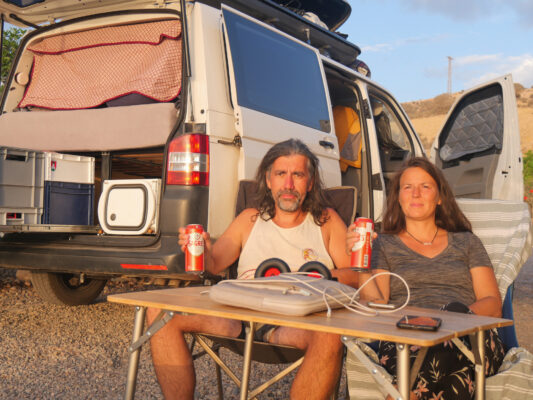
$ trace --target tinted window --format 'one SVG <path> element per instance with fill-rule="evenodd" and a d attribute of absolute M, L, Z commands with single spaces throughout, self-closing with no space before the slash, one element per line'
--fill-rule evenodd
<path fill-rule="evenodd" d="M 404 160 L 408 158 L 414 153 L 412 144 L 409 138 L 409 133 L 400 121 L 391 104 L 390 104 L 382 98 L 371 94 L 370 99 L 371 100 L 372 112 L 378 141 L 383 172 L 395 172 Z"/>
<path fill-rule="evenodd" d="M 238 102 L 241 106 L 324 131 L 329 132 L 329 118 L 325 90 L 317 56 L 315 52 L 308 48 L 257 24 L 225 10 L 224 17 L 228 34 L 235 77 Z"/>

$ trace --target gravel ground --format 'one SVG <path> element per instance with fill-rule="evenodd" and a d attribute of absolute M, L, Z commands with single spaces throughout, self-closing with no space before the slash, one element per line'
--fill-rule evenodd
<path fill-rule="evenodd" d="M 17 280 L 13 271 L 0 269 L 0 399 L 122 399 L 125 391 L 125 379 L 128 362 L 127 348 L 131 339 L 133 323 L 133 307 L 108 303 L 104 300 L 108 294 L 144 289 L 130 282 L 113 281 L 108 284 L 95 304 L 89 306 L 65 307 L 48 304 L 42 301 L 28 282 Z M 137 399 L 163 399 L 151 362 L 149 346 L 144 346 L 141 355 L 136 395 Z M 195 362 L 197 381 L 196 399 L 218 399 L 214 363 L 207 357 L 202 357 Z M 279 399 L 286 398 L 294 372 L 264 393 L 260 399 Z M 276 373 L 281 367 L 253 363 L 250 386 L 254 387 L 266 376 Z M 239 397 L 238 388 L 224 375 L 225 399 L 235 399 Z M 222 349 L 222 358 L 229 361 L 234 370 L 239 371 L 242 358 Z"/>
<path fill-rule="evenodd" d="M 42 302 L 29 283 L 17 280 L 13 271 L 0 269 L 0 399 L 121 399 L 124 393 L 128 356 L 126 350 L 131 338 L 133 315 L 133 307 L 107 303 L 105 299 L 108 294 L 143 289 L 130 282 L 113 281 L 108 284 L 96 303 L 90 306 L 66 307 L 52 305 Z M 515 319 L 519 343 L 533 353 L 533 322 L 531 316 L 531 305 L 533 301 L 533 256 L 523 268 L 517 280 L 514 304 Z M 162 399 L 151 362 L 149 346 L 144 346 L 141 356 L 136 399 Z M 206 356 L 196 361 L 197 383 L 196 398 L 201 399 L 216 399 L 216 380 L 214 374 L 214 365 Z M 286 399 L 293 373 L 259 397 L 263 399 Z M 255 363 L 252 367 L 251 386 L 257 384 L 265 375 L 274 373 L 280 368 Z M 238 399 L 238 389 L 225 377 L 224 386 L 226 399 Z M 234 368 L 239 368 L 241 358 L 223 350 L 223 358 L 229 359 Z"/>

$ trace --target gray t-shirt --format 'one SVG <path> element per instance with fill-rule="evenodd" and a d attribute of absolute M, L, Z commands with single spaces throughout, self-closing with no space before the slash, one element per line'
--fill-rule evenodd
<path fill-rule="evenodd" d="M 470 268 L 481 266 L 492 266 L 490 259 L 479 238 L 470 232 L 448 232 L 448 246 L 439 254 L 432 258 L 426 257 L 412 250 L 404 244 L 397 235 L 389 234 L 380 234 L 373 244 L 371 263 L 372 269 L 384 269 L 396 273 L 405 279 L 410 289 L 411 299 L 409 305 L 437 309 L 452 301 L 458 301 L 466 305 L 472 304 L 475 300 L 475 295 L 473 289 Z M 406 299 L 406 288 L 398 278 L 391 277 L 391 291 L 390 302 L 400 306 Z"/>

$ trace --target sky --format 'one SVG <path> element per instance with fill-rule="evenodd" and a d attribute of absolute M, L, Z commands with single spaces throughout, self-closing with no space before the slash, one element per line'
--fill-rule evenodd
<path fill-rule="evenodd" d="M 452 76 L 451 80 L 452 92 L 468 89 L 478 84 L 508 73 L 512 74 L 514 82 L 529 88 L 533 86 L 533 0 L 348 0 L 352 8 L 351 16 L 338 30 L 349 35 L 347 39 L 361 48 L 362 52 L 359 58 L 370 67 L 372 78 L 387 89 L 401 102 L 428 99 L 448 91 L 448 56 L 454 58 L 451 62 Z"/>

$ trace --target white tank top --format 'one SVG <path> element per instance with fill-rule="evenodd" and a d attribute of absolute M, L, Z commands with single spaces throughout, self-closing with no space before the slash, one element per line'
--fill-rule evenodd
<path fill-rule="evenodd" d="M 238 279 L 252 279 L 256 269 L 262 261 L 271 258 L 279 258 L 286 262 L 292 271 L 296 271 L 305 263 L 309 261 L 319 261 L 330 269 L 334 269 L 334 264 L 325 247 L 320 226 L 316 225 L 311 214 L 308 212 L 303 222 L 298 226 L 291 228 L 281 228 L 271 220 L 265 221 L 259 216 L 253 226 L 249 237 L 241 253 L 238 264 Z"/>

